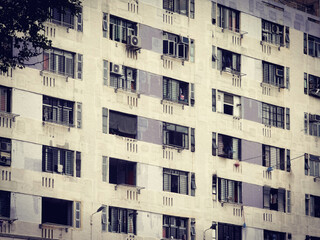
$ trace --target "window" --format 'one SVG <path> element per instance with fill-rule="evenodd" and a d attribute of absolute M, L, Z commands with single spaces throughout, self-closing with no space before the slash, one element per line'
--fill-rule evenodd
<path fill-rule="evenodd" d="M 263 166 L 267 167 L 271 167 L 276 169 L 285 170 L 285 149 L 283 149 L 271 146 L 266 145 L 262 145 L 262 158 Z"/>
<path fill-rule="evenodd" d="M 286 240 L 286 233 L 272 231 L 266 230 L 263 231 L 264 236 L 264 240 Z"/>
<path fill-rule="evenodd" d="M 231 31 L 238 32 L 240 31 L 240 12 L 230 8 L 217 4 L 213 2 L 212 5 L 212 9 L 211 13 L 212 19 L 212 24 L 217 24 L 217 26 L 223 28 L 223 29 L 227 29 Z"/>
<path fill-rule="evenodd" d="M 222 49 L 218 48 L 217 51 L 218 57 L 217 55 L 218 66 L 218 70 L 221 71 L 229 72 L 233 74 L 240 74 L 241 70 L 241 66 L 240 68 L 241 63 L 240 58 L 240 54 L 235 53 Z"/>
<path fill-rule="evenodd" d="M 114 111 L 110 109 L 109 114 L 109 132 L 110 134 L 114 134 L 116 135 L 135 139 L 137 135 L 137 116 Z"/>
<path fill-rule="evenodd" d="M 125 19 L 124 19 L 111 15 L 110 16 L 109 35 L 110 39 L 118 42 L 127 43 L 128 41 L 128 36 L 133 36 L 131 35 L 137 36 L 137 32 L 138 30 L 137 25 L 138 24 Z"/>
<path fill-rule="evenodd" d="M 137 214 L 135 210 L 113 207 L 110 206 L 109 209 L 108 228 L 109 232 L 122 233 L 127 233 L 136 234 L 136 216 Z"/>
<path fill-rule="evenodd" d="M 284 212 L 285 212 L 286 209 L 285 204 L 285 189 L 275 189 L 265 186 L 263 188 L 263 200 L 264 208 L 277 211 Z"/>
<path fill-rule="evenodd" d="M 230 224 L 222 223 L 218 223 L 218 240 L 226 240 L 224 239 L 233 240 L 241 240 L 242 238 L 242 227 L 240 226 Z"/>
<path fill-rule="evenodd" d="M 173 57 L 176 57 L 184 60 L 188 60 L 189 58 L 189 38 L 177 35 L 171 33 L 163 32 L 163 54 L 166 55 Z"/>
<path fill-rule="evenodd" d="M 104 85 L 108 85 L 108 62 L 107 60 L 103 60 L 103 83 Z"/>
<path fill-rule="evenodd" d="M 182 15 L 188 16 L 189 10 L 189 0 L 163 0 L 163 9 L 170 11 L 175 12 Z M 191 7 L 190 12 L 192 12 L 194 16 L 194 1 L 191 0 L 190 9 Z"/>
<path fill-rule="evenodd" d="M 310 74 L 304 73 L 305 74 L 304 81 L 304 93 L 309 95 L 312 96 L 320 98 L 320 77 L 315 76 Z"/>
<path fill-rule="evenodd" d="M 271 126 L 282 128 L 284 128 L 284 108 L 282 107 L 277 106 L 265 103 L 262 103 L 262 123 L 266 125 Z"/>
<path fill-rule="evenodd" d="M 306 175 L 317 177 L 320 177 L 320 156 L 318 156 L 310 154 L 305 154 L 305 163 Z"/>
<path fill-rule="evenodd" d="M 284 44 L 284 27 L 281 25 L 267 21 L 263 19 L 262 20 L 262 41 L 270 43 L 281 46 L 285 45 Z"/>
<path fill-rule="evenodd" d="M 309 131 L 309 135 L 314 136 L 320 136 L 320 115 L 315 114 L 305 113 L 305 131 L 306 135 Z"/>
<path fill-rule="evenodd" d="M 74 172 L 76 171 L 76 176 L 80 178 L 81 160 L 81 153 L 77 151 L 74 155 L 74 151 L 58 148 L 46 146 L 43 146 L 43 160 L 42 158 L 43 170 L 45 172 L 49 172 L 63 174 L 67 175 L 74 176 Z"/>
<path fill-rule="evenodd" d="M 11 193 L 6 191 L 0 191 L 0 217 L 3 217 L 10 218 L 10 213 Z"/>
<path fill-rule="evenodd" d="M 320 240 L 320 237 L 315 237 L 309 236 L 307 235 L 305 240 Z"/>
<path fill-rule="evenodd" d="M 274 64 L 263 61 L 262 63 L 263 69 L 263 82 L 269 84 L 283 88 L 285 87 L 284 80 L 284 67 L 279 65 Z"/>
<path fill-rule="evenodd" d="M 6 138 L 1 138 L 0 136 L 0 165 L 5 166 L 10 166 L 11 164 L 11 140 Z"/>
<path fill-rule="evenodd" d="M 135 69 L 124 66 L 118 65 L 111 63 L 110 64 L 110 86 L 111 86 L 117 89 L 119 88 L 128 91 L 136 92 L 137 74 L 137 70 Z M 120 68 L 120 70 L 115 72 L 115 68 Z"/>
<path fill-rule="evenodd" d="M 167 100 L 184 104 L 188 104 L 189 102 L 189 83 L 184 82 L 165 77 L 163 77 L 163 99 Z"/>
<path fill-rule="evenodd" d="M 128 161 L 111 158 L 110 157 L 109 164 L 109 183 L 114 184 L 122 184 L 135 186 L 136 184 L 136 164 L 137 163 Z"/>
<path fill-rule="evenodd" d="M 307 54 L 314 57 L 320 57 L 320 38 L 304 33 L 304 54 Z"/>
<path fill-rule="evenodd" d="M 3 87 L 5 86 L 0 86 L 0 112 L 11 112 L 11 88 Z"/>
<path fill-rule="evenodd" d="M 63 7 L 59 9 L 58 8 L 54 8 L 50 10 L 51 12 L 51 22 L 60 25 L 73 29 L 75 28 L 75 23 L 74 25 L 75 20 L 75 16 L 70 13 L 72 12 L 68 9 Z M 77 24 L 80 23 L 81 23 L 82 26 L 82 14 L 78 15 Z M 82 31 L 82 28 L 77 27 L 78 31 Z"/>
<path fill-rule="evenodd" d="M 217 91 L 214 88 L 212 91 L 212 109 L 218 111 L 216 112 L 223 113 L 229 115 L 235 116 L 236 117 L 240 117 L 241 115 L 241 100 L 239 96 L 236 96 L 228 93 Z M 215 95 L 217 95 L 216 99 Z"/>
<path fill-rule="evenodd" d="M 218 156 L 231 159 L 236 159 L 241 160 L 241 139 L 236 138 L 232 137 L 226 135 L 218 134 L 218 142 L 217 146 L 218 152 Z"/>
<path fill-rule="evenodd" d="M 74 102 L 69 101 L 55 98 L 47 96 L 43 96 L 43 121 L 52 122 L 64 125 L 73 126 L 74 124 Z"/>
<path fill-rule="evenodd" d="M 163 215 L 163 238 L 168 239 L 184 240 L 188 239 L 188 219 L 179 217 Z"/>
<path fill-rule="evenodd" d="M 180 148 L 188 149 L 189 147 L 189 131 L 188 127 L 186 127 L 169 123 L 164 122 L 163 125 L 163 131 L 164 145 L 168 145 Z"/>
<path fill-rule="evenodd" d="M 188 173 L 183 171 L 168 169 L 163 169 L 163 191 L 167 191 L 170 192 L 183 194 L 187 195 L 188 193 Z"/>
<path fill-rule="evenodd" d="M 242 183 L 237 181 L 219 178 L 218 179 L 218 200 L 221 202 L 238 203 L 242 203 Z"/>
<path fill-rule="evenodd" d="M 50 49 L 52 50 L 45 50 L 43 54 L 43 69 L 44 71 L 48 71 L 61 75 L 63 75 L 74 78 L 75 64 L 75 53 L 69 52 L 62 50 L 54 49 Z M 82 78 L 82 54 L 80 58 L 78 61 L 78 78 Z"/>
<path fill-rule="evenodd" d="M 42 197 L 42 224 L 47 223 L 63 225 L 69 226 L 73 226 L 73 204 L 75 204 L 71 201 L 59 199 L 50 198 Z M 80 207 L 79 210 L 80 212 Z"/>

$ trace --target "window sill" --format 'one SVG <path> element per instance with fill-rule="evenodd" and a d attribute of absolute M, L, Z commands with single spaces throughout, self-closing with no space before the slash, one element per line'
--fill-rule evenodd
<path fill-rule="evenodd" d="M 5 217 L 0 216 L 0 223 L 3 222 L 9 222 L 7 223 L 11 224 L 15 221 L 19 219 L 16 219 Z"/>
<path fill-rule="evenodd" d="M 284 88 L 282 89 L 287 88 L 283 85 L 274 85 L 269 83 L 261 82 L 260 85 L 262 87 L 269 87 L 274 89 L 278 89 L 280 91 L 281 88 Z"/>
<path fill-rule="evenodd" d="M 239 36 L 242 38 L 243 38 L 243 35 L 248 34 L 248 32 L 239 30 L 240 29 L 236 29 L 236 31 L 228 29 L 229 28 L 218 27 L 216 28 L 220 28 L 222 33 L 227 32 L 227 33 L 231 33 Z"/>
<path fill-rule="evenodd" d="M 41 70 L 40 72 L 40 76 L 49 76 L 57 78 L 65 78 L 66 82 L 68 82 L 69 78 L 74 79 L 74 76 L 69 76 L 65 74 L 61 74 L 54 72 L 52 72 L 48 70 Z"/>
<path fill-rule="evenodd" d="M 160 104 L 171 104 L 176 105 L 180 107 L 182 107 L 183 110 L 184 108 L 184 106 L 189 106 L 189 103 L 179 102 L 172 101 L 167 99 L 162 99 L 160 102 Z"/>
<path fill-rule="evenodd" d="M 220 74 L 225 73 L 230 74 L 234 76 L 235 75 L 239 77 L 242 77 L 246 75 L 247 74 L 243 73 L 240 72 L 227 67 L 225 68 L 220 70 Z"/>
<path fill-rule="evenodd" d="M 179 154 L 182 150 L 187 150 L 189 149 L 178 146 L 164 144 L 163 147 L 163 149 L 167 149 L 165 148 L 170 149 L 177 150 Z"/>
<path fill-rule="evenodd" d="M 43 224 L 39 224 L 39 228 L 41 229 L 45 229 L 46 227 L 46 229 L 50 228 L 51 229 L 59 229 L 63 230 L 64 229 L 67 233 L 68 231 L 68 229 L 73 227 L 68 225 L 64 225 L 53 223 L 41 223 Z"/>
<path fill-rule="evenodd" d="M 264 41 L 261 40 L 260 43 L 260 45 L 264 46 L 262 45 L 270 46 L 270 47 L 278 49 L 280 52 L 281 47 L 285 47 L 284 46 L 283 44 L 276 44 Z"/>
<path fill-rule="evenodd" d="M 231 206 L 239 207 L 243 208 L 243 203 L 239 203 L 227 201 L 220 201 L 222 200 L 218 201 L 221 203 L 221 206 L 222 208 L 225 204 Z"/>
<path fill-rule="evenodd" d="M 52 20 L 54 21 L 50 20 L 48 21 L 47 21 L 43 24 L 46 25 L 47 25 L 51 27 L 58 27 L 64 29 L 66 29 L 66 32 L 69 32 L 70 29 L 75 30 L 75 25 L 72 26 L 71 24 L 60 22 L 62 21 Z"/>
<path fill-rule="evenodd" d="M 9 112 L 0 111 L 0 117 L 5 118 L 12 119 L 13 121 L 14 122 L 15 122 L 15 118 L 21 115 L 11 113 Z"/>
<path fill-rule="evenodd" d="M 173 60 L 179 62 L 183 63 L 181 64 L 184 65 L 184 62 L 187 61 L 188 61 L 188 59 L 182 58 L 180 58 L 176 56 L 164 54 L 162 55 L 161 56 L 161 60 Z"/>
<path fill-rule="evenodd" d="M 132 188 L 136 189 L 138 194 L 140 194 L 141 190 L 144 189 L 145 189 L 145 187 L 135 186 L 137 185 L 122 184 L 116 184 L 114 188 L 116 189 L 114 190 L 118 190 L 119 187 L 130 188 Z"/>
<path fill-rule="evenodd" d="M 43 126 L 47 125 L 51 126 L 49 125 L 54 126 L 60 126 L 65 128 L 69 128 L 68 129 L 69 132 L 71 127 L 73 128 L 76 126 L 73 124 L 66 124 L 55 122 L 44 120 L 43 119 L 42 124 Z"/>
<path fill-rule="evenodd" d="M 130 89 L 119 88 L 111 86 L 110 87 L 114 88 L 114 92 L 116 93 L 120 92 L 122 93 L 134 95 L 135 97 L 140 98 L 140 93 L 137 93 L 137 91 L 135 88 L 134 90 Z"/>

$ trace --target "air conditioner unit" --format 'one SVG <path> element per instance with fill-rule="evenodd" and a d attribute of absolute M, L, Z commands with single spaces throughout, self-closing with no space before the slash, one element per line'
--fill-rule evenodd
<path fill-rule="evenodd" d="M 284 77 L 284 70 L 282 69 L 276 69 L 276 76 L 280 77 Z"/>
<path fill-rule="evenodd" d="M 122 75 L 122 66 L 120 65 L 111 63 L 110 68 L 110 73 L 120 75 Z"/>
<path fill-rule="evenodd" d="M 6 166 L 10 166 L 11 164 L 11 154 L 6 152 L 0 152 L 0 165 Z"/>
<path fill-rule="evenodd" d="M 0 145 L 0 150 L 3 151 L 11 151 L 11 143 L 9 142 L 2 142 Z"/>
<path fill-rule="evenodd" d="M 187 44 L 188 46 L 189 42 L 189 38 L 181 36 L 179 36 L 179 39 L 180 43 Z"/>
<path fill-rule="evenodd" d="M 137 36 L 131 35 L 129 35 L 127 39 L 127 45 L 132 48 L 136 49 L 140 49 L 141 47 L 141 38 Z"/>
<path fill-rule="evenodd" d="M 63 165 L 62 164 L 58 164 L 57 167 L 57 171 L 58 173 L 62 173 L 63 171 Z"/>

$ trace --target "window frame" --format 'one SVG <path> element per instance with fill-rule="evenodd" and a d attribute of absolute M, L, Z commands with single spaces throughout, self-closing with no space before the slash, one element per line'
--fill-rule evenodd
<path fill-rule="evenodd" d="M 138 76 L 138 70 L 134 68 L 129 67 L 122 65 L 122 72 L 121 74 L 117 74 L 110 72 L 110 87 L 114 87 L 116 89 L 121 89 L 125 91 L 134 92 L 138 91 L 137 90 Z M 115 63 L 110 62 L 110 69 L 112 69 L 112 65 Z M 105 75 L 104 77 L 104 81 L 108 81 L 105 79 Z"/>
<path fill-rule="evenodd" d="M 265 42 L 276 45 L 280 46 L 284 46 L 285 42 L 285 33 L 284 26 L 279 24 L 268 21 L 264 19 L 261 19 L 261 38 L 263 42 Z"/>
<path fill-rule="evenodd" d="M 262 70 L 263 68 L 262 74 L 263 72 L 262 82 L 268 84 L 272 85 L 282 88 L 286 87 L 285 86 L 285 67 L 279 65 L 264 61 L 262 61 Z"/>
<path fill-rule="evenodd" d="M 8 87 L 0 85 L 0 112 L 12 113 L 11 112 L 11 101 L 12 89 Z"/>
<path fill-rule="evenodd" d="M 236 53 L 231 51 L 220 48 L 217 48 L 217 56 L 218 66 L 217 68 L 219 71 L 228 72 L 232 74 L 241 75 L 241 54 Z"/>
<path fill-rule="evenodd" d="M 218 134 L 217 143 L 219 144 L 216 144 L 218 149 L 217 154 L 220 157 L 231 159 L 233 159 L 241 161 L 241 139 L 226 135 L 222 134 Z M 233 151 L 234 145 L 235 144 L 237 144 L 237 154 L 233 153 L 236 151 Z M 226 149 L 226 148 L 230 148 L 230 149 Z M 227 144 L 227 146 L 224 145 Z M 231 145 L 232 143 L 232 147 Z"/>
<path fill-rule="evenodd" d="M 165 122 L 163 122 L 163 144 L 169 146 L 170 146 L 181 149 L 189 149 L 189 127 L 187 127 L 171 123 Z M 181 141 L 179 139 L 179 141 L 175 138 L 180 138 L 181 136 Z M 178 145 L 178 143 L 176 142 L 181 142 L 181 144 L 182 145 Z M 174 141 L 174 143 L 171 143 L 171 141 Z M 181 130 L 185 129 L 184 130 L 184 131 Z"/>
<path fill-rule="evenodd" d="M 187 82 L 182 81 L 166 77 L 164 75 L 162 83 L 163 87 L 163 99 L 168 101 L 175 102 L 186 105 L 189 105 L 189 85 L 191 85 Z"/>
<path fill-rule="evenodd" d="M 113 15 L 109 15 L 109 39 L 115 41 L 120 42 L 126 44 L 128 43 L 128 37 L 131 36 L 137 36 L 138 34 L 138 24 L 135 22 L 122 18 Z"/>
<path fill-rule="evenodd" d="M 262 102 L 262 124 L 264 124 L 268 126 L 271 126 L 280 128 L 285 129 L 285 108 L 283 107 L 277 106 Z"/>
<path fill-rule="evenodd" d="M 108 230 L 109 232 L 118 233 L 123 233 L 128 234 L 128 233 L 136 235 L 136 220 L 137 210 L 122 208 L 110 206 L 108 208 Z M 121 215 L 120 219 L 119 215 Z"/>
<path fill-rule="evenodd" d="M 7 138 L 0 137 L 0 159 L 1 157 L 0 165 L 3 166 L 11 166 L 12 160 L 12 153 L 11 155 L 12 147 L 12 140 Z"/>
<path fill-rule="evenodd" d="M 219 202 L 223 203 L 227 202 L 228 203 L 238 204 L 242 204 L 242 182 L 228 179 L 220 178 L 218 178 L 218 198 Z"/>
<path fill-rule="evenodd" d="M 189 173 L 184 171 L 177 170 L 165 168 L 163 168 L 163 191 L 174 193 L 176 193 L 185 195 L 189 195 Z M 181 186 L 182 181 L 184 181 L 185 186 Z M 173 180 L 174 181 L 176 186 L 174 188 L 173 184 Z"/>
<path fill-rule="evenodd" d="M 163 55 L 165 55 L 171 57 L 176 58 L 187 61 L 189 60 L 190 48 L 190 39 L 186 37 L 163 31 Z"/>
<path fill-rule="evenodd" d="M 220 4 L 213 3 L 211 7 L 211 21 L 213 25 L 217 25 L 219 27 L 223 29 L 226 29 L 230 31 L 240 33 L 240 11 L 224 6 Z"/>
<path fill-rule="evenodd" d="M 172 237 L 177 240 L 181 240 L 188 239 L 188 229 L 189 219 L 187 218 L 172 216 L 167 215 L 163 215 L 163 238 L 168 239 Z"/>

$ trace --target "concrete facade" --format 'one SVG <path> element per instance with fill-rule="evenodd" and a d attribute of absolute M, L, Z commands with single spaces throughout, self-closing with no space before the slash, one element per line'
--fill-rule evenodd
<path fill-rule="evenodd" d="M 188 16 L 164 9 L 164 1 L 146 0 L 83 0 L 82 18 L 74 18 L 74 27 L 69 28 L 58 23 L 47 22 L 45 34 L 52 40 L 54 49 L 65 51 L 59 57 L 72 55 L 72 74 L 67 74 L 67 60 L 63 71 L 45 68 L 45 54 L 29 61 L 36 65 L 22 69 L 14 69 L 0 75 L 0 89 L 10 89 L 10 110 L 3 109 L 0 101 L 0 141 L 10 140 L 9 150 L 1 146 L 1 156 L 10 152 L 10 164 L 2 162 L 0 166 L 0 203 L 10 208 L 9 213 L 0 208 L 0 239 L 85 239 L 144 240 L 169 239 L 165 229 L 178 229 L 182 233 L 173 238 L 185 240 L 218 239 L 254 240 L 271 239 L 320 240 L 320 201 L 319 156 L 320 118 L 312 123 L 318 133 L 309 134 L 310 124 L 305 125 L 305 113 L 316 115 L 320 113 L 320 98 L 304 93 L 304 73 L 318 77 L 320 90 L 320 43 L 318 56 L 304 55 L 304 35 L 320 38 L 320 17 L 309 14 L 275 1 L 250 0 L 240 1 L 218 0 L 189 0 Z M 120 42 L 112 33 L 115 20 L 136 24 L 139 48 Z M 281 46 L 262 40 L 262 19 L 289 29 L 289 43 L 286 47 L 285 33 Z M 213 22 L 213 5 L 222 9 L 238 10 L 240 31 L 226 29 Z M 283 67 L 283 86 L 265 83 L 263 65 L 267 62 Z M 124 66 L 127 72 L 134 68 L 135 83 L 127 88 L 114 86 L 113 79 L 119 76 L 112 69 L 114 65 Z M 235 71 L 223 66 L 223 50 L 240 56 L 240 72 Z M 267 106 L 280 107 L 275 123 L 265 124 L 265 110 Z M 176 41 L 176 54 L 166 54 L 165 40 Z M 114 130 L 109 121 L 114 112 L 124 116 Z M 240 238 L 229 232 L 222 235 L 223 225 L 240 229 Z M 53 102 L 58 99 L 60 103 L 47 109 L 46 96 Z M 67 107 L 60 113 L 53 112 L 69 104 L 73 105 L 70 113 Z M 110 165 L 110 158 L 121 160 L 118 166 Z M 222 179 L 231 182 L 222 190 Z M 167 216 L 173 217 L 175 224 L 166 222 Z M 187 49 L 184 53 L 182 42 L 187 39 Z M 194 1 L 194 19 L 190 12 Z M 136 127 L 127 122 L 135 119 Z M 117 211 L 118 217 L 115 221 L 112 214 Z M 95 213 L 101 205 L 106 209 Z M 172 40 L 169 33 L 181 40 Z M 47 160 L 56 156 L 58 162 Z M 124 221 L 120 214 L 127 214 Z M 58 120 L 52 119 L 55 113 Z"/>

